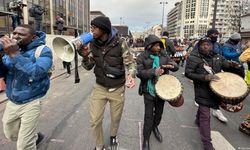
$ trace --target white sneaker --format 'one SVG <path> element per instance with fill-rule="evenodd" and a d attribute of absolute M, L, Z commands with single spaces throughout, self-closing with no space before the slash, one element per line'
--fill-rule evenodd
<path fill-rule="evenodd" d="M 67 73 L 66 76 L 66 78 L 69 78 L 70 76 L 71 75 Z"/>
<path fill-rule="evenodd" d="M 199 107 L 199 104 L 195 102 L 195 106 Z"/>
<path fill-rule="evenodd" d="M 225 123 L 228 121 L 227 119 L 223 114 L 220 109 L 213 109 L 212 115 L 214 116 L 221 121 Z"/>

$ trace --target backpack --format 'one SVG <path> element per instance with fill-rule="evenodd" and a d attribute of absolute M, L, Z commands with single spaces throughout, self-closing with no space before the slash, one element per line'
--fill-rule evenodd
<path fill-rule="evenodd" d="M 29 16 L 31 17 L 35 17 L 35 6 L 31 6 L 33 7 L 29 8 L 28 12 L 29 10 Z"/>
<path fill-rule="evenodd" d="M 37 47 L 35 51 L 35 58 L 37 59 L 40 55 L 43 49 L 46 45 L 41 45 Z M 49 68 L 48 73 L 49 77 L 51 77 L 54 70 L 55 70 L 55 66 L 52 60 L 52 65 L 50 69 Z"/>

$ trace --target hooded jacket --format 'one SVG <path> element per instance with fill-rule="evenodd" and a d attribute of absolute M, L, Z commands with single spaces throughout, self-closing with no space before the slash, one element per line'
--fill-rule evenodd
<path fill-rule="evenodd" d="M 52 52 L 50 48 L 44 47 L 39 57 L 36 60 L 35 54 L 36 48 L 40 45 L 45 44 L 45 40 L 46 34 L 43 32 L 37 32 L 37 38 L 24 48 L 20 50 L 19 54 L 12 58 L 7 55 L 3 56 L 3 64 L 7 67 L 8 71 L 6 77 L 6 94 L 9 100 L 17 104 L 23 104 L 34 100 L 44 96 L 49 88 L 50 82 L 49 75 L 48 77 L 48 72 L 52 65 Z"/>
<path fill-rule="evenodd" d="M 242 46 L 241 48 L 240 44 L 231 44 L 233 43 L 229 40 L 224 44 L 223 49 L 223 56 L 228 60 L 232 60 L 237 62 L 242 65 L 244 65 L 239 61 L 239 57 L 240 55 L 243 51 Z"/>
<path fill-rule="evenodd" d="M 141 79 L 141 81 L 139 89 L 139 94 L 148 93 L 147 88 L 147 83 L 149 79 L 154 79 L 156 84 L 156 80 L 155 71 L 157 69 L 152 68 L 153 64 L 153 59 L 150 58 L 151 53 L 152 54 L 151 50 L 152 46 L 156 43 L 160 43 L 161 50 L 159 54 L 160 60 L 160 65 L 173 64 L 174 66 L 174 68 L 172 69 L 165 69 L 163 74 L 168 74 L 169 72 L 169 70 L 173 71 L 177 71 L 178 69 L 178 65 L 172 60 L 164 49 L 163 43 L 161 41 L 157 36 L 153 35 L 150 35 L 146 38 L 145 43 L 145 51 L 139 55 L 137 59 L 136 58 L 137 66 L 137 77 Z"/>

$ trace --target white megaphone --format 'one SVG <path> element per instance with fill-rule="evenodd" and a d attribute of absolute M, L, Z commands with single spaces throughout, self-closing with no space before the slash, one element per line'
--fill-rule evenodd
<path fill-rule="evenodd" d="M 70 62 L 73 61 L 75 54 L 75 49 L 79 49 L 81 46 L 86 45 L 93 40 L 93 35 L 90 33 L 86 33 L 88 32 L 81 34 L 80 36 L 72 40 L 66 39 L 68 38 L 59 37 L 55 37 L 52 42 L 52 46 L 55 53 L 59 58 L 66 62 Z"/>

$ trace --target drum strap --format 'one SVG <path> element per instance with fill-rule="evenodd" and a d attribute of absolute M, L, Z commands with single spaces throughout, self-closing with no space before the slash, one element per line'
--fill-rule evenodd
<path fill-rule="evenodd" d="M 209 64 L 203 57 L 199 55 L 203 62 L 205 63 L 204 68 L 209 74 L 215 74 L 215 72 Z"/>

